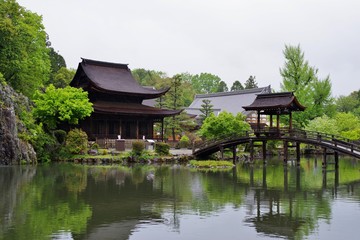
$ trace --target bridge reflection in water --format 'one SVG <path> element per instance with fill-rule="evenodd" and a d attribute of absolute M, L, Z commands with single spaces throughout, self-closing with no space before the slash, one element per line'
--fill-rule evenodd
<path fill-rule="evenodd" d="M 248 202 L 254 205 L 253 213 L 248 215 L 244 221 L 256 228 L 258 233 L 262 233 L 268 236 L 284 237 L 288 239 L 292 239 L 305 229 L 313 228 L 318 221 L 316 217 L 312 218 L 307 215 L 313 215 L 307 212 L 303 214 L 300 209 L 312 209 L 311 204 L 321 204 L 326 199 L 325 195 L 330 191 L 335 199 L 338 194 L 339 180 L 339 168 L 323 168 L 319 163 L 322 174 L 322 186 L 315 186 L 318 181 L 313 178 L 314 183 L 306 184 L 305 177 L 306 171 L 311 169 L 316 170 L 318 167 L 318 159 L 313 160 L 315 161 L 307 162 L 301 166 L 296 166 L 296 161 L 290 161 L 288 165 L 283 165 L 283 176 L 278 171 L 276 179 L 283 177 L 282 188 L 278 185 L 274 183 L 274 166 L 269 167 L 265 165 L 261 167 L 254 165 L 247 165 L 248 181 L 249 186 L 247 195 L 253 195 L 253 200 Z M 236 168 L 245 168 L 238 165 L 233 170 L 233 179 L 237 179 L 242 178 L 237 174 L 244 174 L 244 171 Z M 354 184 L 359 186 L 359 182 L 346 184 L 350 189 Z M 319 212 L 313 214 L 324 214 L 320 208 Z M 267 174 L 269 178 L 270 183 L 268 186 Z M 266 172 L 269 168 L 270 173 Z M 309 169 L 305 171 L 304 167 Z M 262 178 L 260 176 L 262 170 Z M 302 204 L 310 206 L 302 206 Z"/>

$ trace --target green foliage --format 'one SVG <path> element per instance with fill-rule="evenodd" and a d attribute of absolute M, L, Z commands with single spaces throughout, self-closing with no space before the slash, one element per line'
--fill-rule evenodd
<path fill-rule="evenodd" d="M 183 135 L 180 140 L 179 143 L 180 148 L 188 148 L 190 145 L 190 140 L 188 136 L 184 135 Z"/>
<path fill-rule="evenodd" d="M 0 71 L 4 76 L 5 80 L 17 91 L 31 98 L 35 91 L 41 87 L 49 77 L 50 71 L 49 49 L 47 47 L 46 42 L 47 36 L 42 23 L 42 17 L 23 8 L 14 0 L 2 0 L 0 6 Z"/>
<path fill-rule="evenodd" d="M 220 81 L 218 85 L 217 91 L 215 92 L 225 92 L 229 91 L 229 90 L 226 83 L 224 81 Z"/>
<path fill-rule="evenodd" d="M 144 141 L 140 141 L 140 140 L 138 141 L 133 141 L 132 144 L 132 151 L 135 156 L 140 156 L 144 150 L 145 149 L 145 145 Z"/>
<path fill-rule="evenodd" d="M 83 153 L 86 151 L 88 144 L 88 137 L 86 133 L 80 129 L 75 128 L 68 132 L 66 140 L 66 149 L 72 154 L 78 154 Z"/>
<path fill-rule="evenodd" d="M 294 114 L 293 117 L 294 124 L 303 127 L 311 120 L 321 116 L 325 113 L 331 116 L 334 113 L 333 100 L 331 96 L 331 84 L 329 76 L 322 80 L 319 79 L 317 75 L 318 69 L 309 65 L 308 61 L 305 61 L 304 54 L 301 50 L 299 44 L 297 47 L 291 46 L 285 46 L 284 55 L 286 60 L 284 67 L 280 69 L 280 73 L 283 78 L 281 86 L 282 91 L 293 91 L 300 103 L 306 107 L 304 112 Z"/>
<path fill-rule="evenodd" d="M 155 151 L 158 155 L 163 156 L 169 155 L 170 153 L 170 148 L 169 144 L 163 142 L 159 142 L 155 144 Z"/>
<path fill-rule="evenodd" d="M 190 166 L 197 168 L 233 168 L 234 166 L 235 165 L 231 162 L 227 161 L 211 160 L 201 161 L 191 160 L 190 162 Z"/>
<path fill-rule="evenodd" d="M 55 129 L 59 123 L 64 122 L 71 124 L 78 124 L 79 120 L 83 119 L 91 114 L 93 110 L 92 103 L 90 103 L 87 95 L 88 93 L 79 88 L 68 87 L 61 89 L 56 89 L 52 84 L 46 89 L 45 93 L 40 93 L 38 90 L 34 97 L 35 107 L 33 113 L 35 118 L 46 125 L 48 129 Z"/>
<path fill-rule="evenodd" d="M 62 130 L 55 130 L 53 133 L 53 134 L 55 138 L 59 144 L 64 144 L 66 139 L 67 134 L 66 131 Z"/>
<path fill-rule="evenodd" d="M 257 88 L 258 86 L 255 80 L 256 77 L 254 76 L 250 76 L 249 78 L 245 83 L 245 89 L 248 89 Z"/>
<path fill-rule="evenodd" d="M 243 90 L 244 88 L 240 81 L 236 80 L 233 84 L 230 90 L 231 91 L 236 91 Z"/>
<path fill-rule="evenodd" d="M 336 101 L 336 110 L 340 112 L 344 112 L 346 113 L 350 112 L 359 117 L 360 117 L 360 89 L 359 91 L 355 91 L 353 92 L 348 96 L 340 96 Z"/>
<path fill-rule="evenodd" d="M 205 120 L 199 131 L 199 135 L 207 139 L 211 139 L 227 134 L 234 134 L 245 131 L 250 130 L 250 125 L 245 121 L 246 117 L 243 114 L 239 113 L 235 116 L 230 113 L 223 111 L 216 117 L 213 113 L 207 118 Z"/>
<path fill-rule="evenodd" d="M 360 140 L 360 119 L 352 113 L 338 113 L 332 118 L 325 115 L 321 117 L 316 118 L 309 122 L 310 123 L 306 126 L 306 130 L 311 131 L 315 131 L 330 134 L 337 135 L 353 140 Z"/>
<path fill-rule="evenodd" d="M 220 77 L 217 76 L 209 73 L 202 73 L 199 75 L 194 75 L 191 80 L 191 82 L 196 93 L 212 93 L 217 92 L 218 87 L 221 80 Z"/>
<path fill-rule="evenodd" d="M 52 77 L 47 84 L 52 84 L 57 88 L 64 88 L 69 85 L 75 74 L 75 70 L 74 69 L 70 69 L 70 70 L 64 67 L 63 67 L 58 70 L 58 71 L 53 73 L 52 76 Z"/>
<path fill-rule="evenodd" d="M 200 117 L 199 115 L 201 123 L 203 123 L 203 122 L 206 118 L 210 116 L 211 113 L 213 113 L 213 105 L 211 104 L 211 100 L 207 99 L 202 100 L 203 104 L 201 106 L 200 113 L 201 111 Z"/>

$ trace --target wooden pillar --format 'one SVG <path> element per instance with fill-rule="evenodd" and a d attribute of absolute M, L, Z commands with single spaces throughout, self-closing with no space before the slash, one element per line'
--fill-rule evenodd
<path fill-rule="evenodd" d="M 139 139 L 139 122 L 140 121 L 136 120 L 136 138 Z"/>
<path fill-rule="evenodd" d="M 237 147 L 238 146 L 234 145 L 232 150 L 233 152 L 233 162 L 235 165 L 236 161 L 236 156 L 237 158 L 236 154 L 236 151 Z"/>
<path fill-rule="evenodd" d="M 273 116 L 274 115 L 270 114 L 270 127 L 273 127 Z"/>
<path fill-rule="evenodd" d="M 162 118 L 161 123 L 161 141 L 164 142 L 164 118 Z"/>
<path fill-rule="evenodd" d="M 280 127 L 280 123 L 278 122 L 280 122 L 279 115 L 278 113 L 277 116 L 277 129 L 281 128 Z"/>
<path fill-rule="evenodd" d="M 250 151 L 250 162 L 253 162 L 254 158 L 254 149 L 253 142 L 251 139 L 249 143 L 250 147 L 249 145 Z"/>
<path fill-rule="evenodd" d="M 292 113 L 290 110 L 289 117 L 289 130 L 292 130 Z"/>
<path fill-rule="evenodd" d="M 219 149 L 220 149 L 221 157 L 222 161 L 224 158 L 224 150 L 223 146 L 220 146 Z"/>
<path fill-rule="evenodd" d="M 288 172 L 287 165 L 284 165 L 284 190 L 287 191 L 288 189 Z"/>
<path fill-rule="evenodd" d="M 119 123 L 119 134 L 121 138 L 122 132 L 122 121 L 120 118 Z"/>
<path fill-rule="evenodd" d="M 283 143 L 283 149 L 284 147 L 283 151 L 284 159 L 284 164 L 286 163 L 287 165 L 288 157 L 288 141 L 285 140 Z"/>
<path fill-rule="evenodd" d="M 299 191 L 301 187 L 300 181 L 301 183 L 300 179 L 300 175 L 301 171 L 300 173 L 300 167 L 297 167 L 296 172 L 296 189 Z"/>
<path fill-rule="evenodd" d="M 266 173 L 266 166 L 263 166 L 263 180 L 262 178 L 263 182 L 263 188 L 266 189 L 267 188 Z"/>
<path fill-rule="evenodd" d="M 257 111 L 257 127 L 259 131 L 260 129 L 260 111 Z"/>
<path fill-rule="evenodd" d="M 339 165 L 338 163 L 339 159 L 339 155 L 337 151 L 335 151 L 334 154 L 335 164 L 335 168 L 338 169 Z"/>
<path fill-rule="evenodd" d="M 267 148 L 266 150 L 267 145 L 266 147 L 267 141 L 266 140 L 262 141 L 262 146 L 263 160 L 264 165 L 266 162 L 266 154 Z"/>
<path fill-rule="evenodd" d="M 297 166 L 300 166 L 300 143 L 298 142 L 296 142 L 296 156 Z"/>
<path fill-rule="evenodd" d="M 322 164 L 323 168 L 326 168 L 327 164 L 327 148 L 324 148 L 323 151 L 323 160 Z"/>

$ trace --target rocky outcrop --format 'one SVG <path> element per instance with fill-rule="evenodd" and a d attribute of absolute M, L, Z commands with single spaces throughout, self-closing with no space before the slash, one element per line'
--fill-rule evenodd
<path fill-rule="evenodd" d="M 18 164 L 23 161 L 29 162 L 36 162 L 36 154 L 31 144 L 19 138 L 19 132 L 27 131 L 24 125 L 17 116 L 17 112 L 22 111 L 19 109 L 25 109 L 25 111 L 30 111 L 29 103 L 28 99 L 24 96 L 15 92 L 11 87 L 7 85 L 0 82 L 0 165 L 7 165 Z"/>

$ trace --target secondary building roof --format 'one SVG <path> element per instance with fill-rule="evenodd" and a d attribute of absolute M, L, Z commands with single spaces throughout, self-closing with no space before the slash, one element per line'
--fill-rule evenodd
<path fill-rule="evenodd" d="M 213 107 L 214 113 L 216 114 L 222 111 L 226 111 L 231 113 L 235 115 L 238 113 L 244 113 L 245 109 L 242 106 L 251 104 L 256 98 L 257 94 L 270 93 L 271 89 L 270 84 L 269 86 L 260 88 L 246 89 L 237 91 L 223 92 L 207 94 L 200 94 L 196 95 L 194 100 L 189 107 L 184 110 L 189 114 L 198 116 L 201 114 L 200 109 L 202 109 L 201 105 L 204 105 L 203 100 L 207 99 L 211 101 L 210 103 Z"/>

